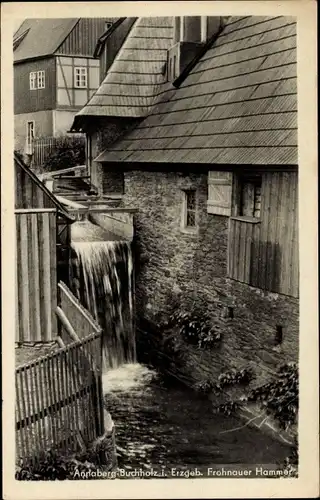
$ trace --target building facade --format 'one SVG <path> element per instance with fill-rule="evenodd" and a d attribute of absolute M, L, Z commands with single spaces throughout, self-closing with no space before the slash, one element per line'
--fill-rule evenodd
<path fill-rule="evenodd" d="M 112 24 L 111 19 L 99 18 L 81 19 L 28 19 L 24 21 L 14 36 L 14 104 L 15 126 L 15 149 L 21 151 L 31 147 L 32 140 L 36 137 L 51 137 L 65 134 L 69 131 L 75 115 L 88 101 L 98 87 L 100 82 L 99 60 L 93 57 L 94 50 L 98 39 Z"/>
<path fill-rule="evenodd" d="M 86 132 L 92 149 L 88 159 L 93 176 L 102 196 L 118 192 L 121 204 L 138 210 L 136 218 L 137 267 L 136 290 L 138 325 L 164 325 L 174 301 L 183 309 L 199 308 L 209 314 L 214 325 L 222 332 L 221 348 L 210 353 L 197 354 L 199 374 L 217 377 L 223 370 L 251 365 L 257 375 L 257 381 L 266 380 L 279 363 L 298 360 L 299 337 L 298 177 L 296 67 L 296 24 L 294 18 L 249 17 L 223 18 L 140 18 L 136 20 L 95 95 L 75 117 L 73 130 Z"/>

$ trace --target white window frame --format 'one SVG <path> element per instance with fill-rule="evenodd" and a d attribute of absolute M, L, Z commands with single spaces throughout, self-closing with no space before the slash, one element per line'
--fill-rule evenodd
<path fill-rule="evenodd" d="M 45 71 L 43 70 L 41 70 L 37 72 L 37 88 L 40 89 L 44 89 L 45 87 Z"/>
<path fill-rule="evenodd" d="M 36 90 L 37 88 L 37 72 L 30 72 L 29 75 L 29 89 L 32 90 Z"/>
<path fill-rule="evenodd" d="M 30 147 L 32 146 L 35 135 L 35 121 L 33 120 L 29 120 L 26 125 L 27 133 L 26 132 L 27 138 L 27 146 Z M 29 125 L 33 125 L 32 126 L 30 129 Z M 31 129 L 32 133 L 30 135 L 30 131 Z"/>
<path fill-rule="evenodd" d="M 74 87 L 76 88 L 87 89 L 88 87 L 88 70 L 87 66 L 78 66 L 74 67 Z M 81 84 L 82 80 L 83 76 L 84 78 L 84 84 Z"/>

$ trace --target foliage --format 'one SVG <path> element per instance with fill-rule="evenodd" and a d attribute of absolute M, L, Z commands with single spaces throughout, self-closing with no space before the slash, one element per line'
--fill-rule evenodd
<path fill-rule="evenodd" d="M 201 392 L 206 393 L 213 392 L 217 393 L 222 392 L 223 388 L 232 386 L 236 385 L 246 385 L 250 383 L 254 377 L 253 371 L 250 369 L 244 368 L 240 370 L 234 369 L 220 374 L 217 382 L 208 379 L 201 382 L 196 385 L 196 389 Z"/>
<path fill-rule="evenodd" d="M 233 385 L 238 384 L 249 384 L 254 376 L 252 370 L 247 368 L 244 368 L 240 370 L 232 370 L 220 374 L 216 386 L 219 389 Z"/>
<path fill-rule="evenodd" d="M 225 415 L 229 416 L 233 414 L 240 408 L 240 404 L 236 401 L 228 401 L 226 402 L 221 404 L 215 407 L 214 410 L 217 413 L 221 413 Z"/>
<path fill-rule="evenodd" d="M 76 479 L 75 474 L 76 471 L 83 472 L 93 472 L 97 471 L 97 466 L 87 461 L 81 462 L 73 458 L 72 459 L 59 456 L 54 452 L 50 451 L 40 459 L 27 465 L 21 467 L 16 470 L 15 479 L 18 480 L 31 481 L 29 480 L 35 481 Z"/>
<path fill-rule="evenodd" d="M 278 375 L 276 379 L 260 387 L 253 389 L 248 396 L 248 402 L 261 402 L 268 412 L 272 414 L 279 423 L 281 428 L 286 430 L 293 424 L 297 423 L 297 418 L 299 403 L 299 392 L 298 369 L 295 363 L 291 363 L 281 366 L 279 369 Z"/>
<path fill-rule="evenodd" d="M 178 327 L 180 335 L 188 343 L 192 345 L 197 345 L 199 348 L 204 349 L 210 348 L 216 345 L 221 339 L 221 333 L 212 326 L 210 324 L 209 318 L 205 316 L 201 316 L 193 312 L 187 312 L 179 308 L 173 311 L 166 326 L 171 326 Z"/>
<path fill-rule="evenodd" d="M 250 390 L 248 394 L 239 401 L 230 401 L 227 406 L 224 403 L 221 408 L 217 407 L 217 411 L 221 411 L 228 414 L 247 402 L 260 402 L 267 412 L 277 420 L 281 428 L 286 430 L 297 422 L 299 389 L 298 384 L 298 369 L 296 363 L 289 363 L 281 366 L 275 379 L 268 383 Z M 223 388 L 243 384 L 249 384 L 254 377 L 252 370 L 244 368 L 238 371 L 233 370 L 220 374 L 217 383 L 209 379 L 197 384 L 197 390 L 206 394 L 210 392 L 220 392 Z"/>
<path fill-rule="evenodd" d="M 66 136 L 62 136 L 54 139 L 55 141 L 53 149 L 49 156 L 46 159 L 44 163 L 44 170 L 51 171 L 63 169 L 85 164 L 86 159 L 85 156 L 85 142 L 83 137 L 76 136 L 72 137 Z"/>

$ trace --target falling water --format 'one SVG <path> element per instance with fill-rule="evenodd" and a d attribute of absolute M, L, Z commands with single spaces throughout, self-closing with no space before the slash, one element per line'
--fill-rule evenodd
<path fill-rule="evenodd" d="M 83 241 L 86 231 L 84 231 L 83 239 L 79 241 L 72 241 L 72 247 L 76 255 L 77 278 L 73 282 L 78 284 L 77 295 L 83 304 L 100 324 L 103 330 L 103 352 L 105 368 L 116 368 L 125 363 L 132 363 L 136 362 L 135 343 L 133 328 L 133 292 L 132 288 L 133 270 L 131 243 L 124 241 Z"/>

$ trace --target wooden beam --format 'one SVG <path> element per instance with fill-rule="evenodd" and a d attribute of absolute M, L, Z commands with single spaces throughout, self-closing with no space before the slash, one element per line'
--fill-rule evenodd
<path fill-rule="evenodd" d="M 69 321 L 63 310 L 58 306 L 55 311 L 56 314 L 62 325 L 67 333 L 71 338 L 74 341 L 80 341 L 80 339 Z"/>
<path fill-rule="evenodd" d="M 55 337 L 54 339 L 57 343 L 60 348 L 62 348 L 66 347 L 66 344 L 65 344 L 60 336 Z"/>
<path fill-rule="evenodd" d="M 57 212 L 57 209 L 55 208 L 30 208 L 28 209 L 15 209 L 15 214 L 25 214 L 42 213 L 53 213 Z"/>

